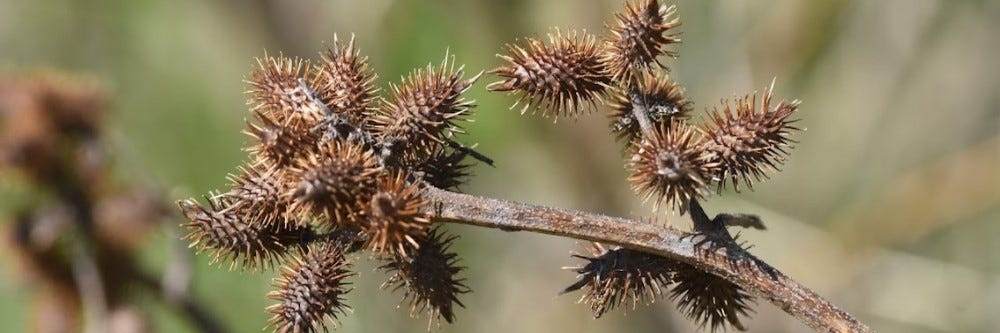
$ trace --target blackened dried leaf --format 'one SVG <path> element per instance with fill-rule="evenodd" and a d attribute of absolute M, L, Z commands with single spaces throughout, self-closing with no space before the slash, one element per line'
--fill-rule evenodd
<path fill-rule="evenodd" d="M 749 306 L 755 300 L 745 290 L 723 278 L 700 270 L 693 266 L 685 264 L 679 264 L 674 278 L 677 283 L 671 290 L 671 298 L 677 301 L 678 308 L 689 318 L 703 327 L 707 325 L 713 332 L 727 324 L 740 331 L 746 331 L 745 327 L 740 320 L 740 316 L 747 316 L 752 311 Z"/>
<path fill-rule="evenodd" d="M 404 289 L 403 301 L 409 303 L 410 316 L 417 317 L 422 311 L 427 313 L 429 327 L 437 320 L 443 319 L 449 323 L 454 321 L 454 304 L 464 307 L 457 296 L 470 291 L 457 276 L 464 268 L 458 265 L 458 258 L 455 253 L 449 252 L 449 248 L 457 236 L 451 236 L 436 228 L 432 228 L 428 233 L 426 237 L 418 241 L 419 247 L 407 258 L 399 256 L 390 257 L 389 262 L 379 268 L 392 274 L 381 287 L 395 290 Z"/>
<path fill-rule="evenodd" d="M 581 289 L 585 290 L 579 301 L 589 305 L 596 319 L 619 305 L 630 305 L 634 310 L 639 303 L 650 304 L 665 294 L 664 290 L 672 280 L 672 276 L 676 263 L 670 259 L 629 249 L 621 248 L 608 250 L 598 243 L 593 243 L 584 250 L 588 253 L 572 255 L 587 261 L 579 267 L 568 268 L 579 274 L 579 280 L 561 292 L 566 293 Z"/>

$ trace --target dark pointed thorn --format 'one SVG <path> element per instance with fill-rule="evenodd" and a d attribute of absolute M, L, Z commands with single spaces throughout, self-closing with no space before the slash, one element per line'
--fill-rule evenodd
<path fill-rule="evenodd" d="M 471 148 L 466 147 L 448 138 L 447 142 L 450 147 L 468 154 L 477 160 L 486 164 L 492 167 L 495 167 L 494 160 L 478 152 Z"/>

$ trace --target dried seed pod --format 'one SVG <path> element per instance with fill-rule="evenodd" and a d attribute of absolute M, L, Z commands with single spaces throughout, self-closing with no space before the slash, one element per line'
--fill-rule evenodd
<path fill-rule="evenodd" d="M 269 165 L 276 166 L 285 166 L 293 160 L 308 152 L 316 143 L 320 136 L 296 119 L 286 119 L 284 123 L 280 123 L 271 116 L 256 111 L 255 116 L 259 123 L 247 122 L 247 127 L 243 132 L 256 140 L 255 144 L 245 150 L 258 157 Z"/>
<path fill-rule="evenodd" d="M 360 126 L 368 114 L 372 113 L 374 106 L 373 102 L 377 95 L 377 89 L 373 86 L 377 76 L 370 68 L 366 57 L 361 57 L 355 45 L 355 40 L 353 34 L 347 45 L 341 45 L 335 34 L 333 45 L 321 53 L 322 63 L 317 70 L 320 74 L 318 85 L 321 99 L 331 111 L 348 123 L 354 126 Z"/>
<path fill-rule="evenodd" d="M 192 247 L 197 247 L 199 252 L 207 250 L 214 252 L 213 263 L 223 258 L 230 261 L 230 269 L 240 265 L 245 268 L 270 267 L 271 263 L 291 248 L 313 237 L 312 230 L 303 227 L 274 223 L 266 224 L 244 218 L 253 213 L 247 211 L 248 207 L 244 202 L 223 196 L 208 197 L 209 206 L 205 207 L 193 200 L 186 200 L 177 202 L 189 223 L 184 225 L 190 231 L 184 238 L 192 241 Z"/>
<path fill-rule="evenodd" d="M 288 184 L 283 173 L 283 169 L 252 164 L 247 166 L 239 168 L 239 174 L 232 174 L 228 177 L 231 184 L 231 190 L 221 195 L 240 202 L 243 207 L 239 211 L 247 213 L 242 219 L 263 225 L 279 224 L 286 227 L 290 224 L 292 225 L 307 226 L 306 219 L 289 219 L 288 209 L 291 202 L 283 194 L 288 191 Z"/>
<path fill-rule="evenodd" d="M 265 55 L 263 59 L 257 58 L 257 66 L 251 73 L 248 82 L 251 86 L 248 104 L 253 104 L 252 111 L 264 113 L 272 116 L 280 122 L 292 119 L 301 120 L 304 128 L 308 128 L 322 120 L 324 116 L 323 103 L 316 97 L 317 93 L 314 87 L 319 87 L 318 79 L 323 77 L 312 72 L 312 68 L 308 61 L 296 58 L 292 59 L 281 56 L 273 57 Z"/>
<path fill-rule="evenodd" d="M 350 270 L 350 263 L 345 257 L 343 248 L 337 244 L 325 243 L 313 247 L 296 257 L 281 269 L 281 276 L 273 280 L 273 286 L 277 289 L 267 294 L 269 298 L 280 302 L 270 306 L 266 310 L 274 315 L 268 322 L 268 327 L 273 327 L 276 332 L 326 332 L 328 319 L 335 327 L 339 324 L 336 318 L 351 309 L 344 301 L 343 296 L 351 290 L 345 286 L 351 284 L 343 280 L 357 274 Z"/>
<path fill-rule="evenodd" d="M 610 81 L 600 60 L 601 54 L 593 36 L 574 32 L 564 35 L 557 30 L 555 35 L 549 34 L 549 44 L 528 37 L 526 48 L 508 43 L 509 55 L 497 55 L 509 64 L 487 72 L 504 78 L 487 86 L 490 91 L 507 91 L 520 93 L 517 103 L 525 103 L 521 110 L 522 114 L 529 110 L 543 109 L 543 115 L 566 116 L 578 114 L 587 105 L 594 107 L 596 99 L 600 99 Z"/>
<path fill-rule="evenodd" d="M 766 171 L 777 170 L 788 154 L 788 150 L 795 141 L 790 138 L 791 132 L 800 130 L 792 125 L 795 121 L 788 118 L 798 109 L 799 101 L 786 102 L 781 100 L 772 110 L 771 106 L 773 83 L 764 91 L 759 111 L 756 107 L 757 94 L 737 99 L 735 112 L 727 101 L 723 101 L 721 110 L 716 107 L 711 113 L 712 121 L 704 131 L 707 133 L 706 150 L 713 154 L 712 161 L 721 165 L 717 171 L 718 189 L 721 191 L 727 181 L 731 181 L 737 192 L 741 181 L 751 188 L 754 181 L 760 181 L 767 178 Z"/>
<path fill-rule="evenodd" d="M 754 302 L 753 297 L 740 287 L 725 279 L 709 273 L 704 272 L 693 266 L 685 264 L 678 264 L 674 277 L 676 284 L 671 291 L 671 299 L 677 301 L 678 308 L 690 319 L 703 327 L 707 324 L 713 332 L 727 324 L 740 331 L 746 331 L 746 327 L 740 322 L 740 316 L 747 316 L 752 311 L 748 304 Z"/>
<path fill-rule="evenodd" d="M 636 144 L 636 152 L 626 164 L 631 173 L 628 178 L 634 190 L 647 200 L 655 195 L 657 206 L 662 203 L 668 203 L 673 207 L 679 208 L 682 213 L 687 211 L 687 206 L 690 199 L 703 197 L 708 191 L 708 184 L 717 167 L 715 162 L 710 161 L 711 155 L 701 146 L 701 139 L 696 130 L 680 121 L 672 121 L 668 127 L 659 127 L 653 137 Z"/>
<path fill-rule="evenodd" d="M 435 69 L 429 64 L 425 69 L 413 71 L 400 85 L 392 85 L 393 95 L 392 100 L 384 100 L 382 111 L 372 117 L 372 128 L 383 145 L 395 145 L 392 150 L 412 152 L 421 151 L 428 155 L 455 133 L 461 133 L 463 129 L 455 122 L 469 115 L 471 108 L 475 106 L 474 101 L 462 99 L 462 95 L 478 78 L 479 74 L 469 79 L 462 79 L 464 66 L 455 69 L 454 56 L 446 55 L 439 68 Z"/>
<path fill-rule="evenodd" d="M 458 259 L 455 253 L 449 252 L 449 248 L 457 236 L 448 235 L 436 228 L 432 228 L 424 238 L 418 241 L 419 247 L 412 252 L 410 258 L 405 258 L 398 256 L 391 257 L 389 262 L 381 266 L 381 270 L 393 272 L 387 281 L 383 283 L 382 288 L 405 289 L 404 302 L 408 300 L 410 315 L 416 317 L 422 312 L 427 312 L 429 326 L 437 320 L 443 319 L 450 324 L 454 319 L 453 305 L 465 306 L 457 299 L 458 295 L 470 291 L 456 275 L 464 268 L 457 265 Z"/>
<path fill-rule="evenodd" d="M 640 0 L 640 2 L 627 4 L 624 13 L 616 13 L 617 26 L 610 27 L 614 36 L 606 40 L 606 52 L 602 59 L 606 66 L 607 71 L 614 81 L 625 82 L 632 82 L 635 72 L 648 72 L 654 64 L 662 68 L 666 68 L 657 58 L 662 55 L 677 57 L 676 53 L 665 48 L 671 44 L 680 43 L 680 38 L 675 34 L 665 34 L 669 30 L 680 25 L 680 20 L 674 16 L 676 12 L 676 6 L 661 5 L 655 0 Z"/>
<path fill-rule="evenodd" d="M 653 74 L 645 73 L 640 79 L 632 91 L 621 89 L 613 89 L 613 98 L 609 104 L 610 108 L 611 129 L 618 140 L 625 141 L 631 145 L 639 141 L 642 136 L 642 131 L 633 111 L 633 107 L 638 103 L 644 106 L 651 124 L 655 126 L 665 126 L 677 119 L 687 119 L 692 103 L 686 99 L 684 89 L 665 74 Z"/>
<path fill-rule="evenodd" d="M 377 192 L 372 196 L 370 204 L 366 206 L 362 227 L 369 236 L 369 241 L 366 247 L 378 253 L 408 257 L 410 252 L 415 248 L 419 247 L 417 240 L 425 237 L 431 222 L 427 213 L 421 211 L 422 207 L 428 204 L 421 196 L 421 190 L 417 183 L 407 184 L 406 174 L 399 172 L 393 176 L 383 177 L 379 182 Z"/>
<path fill-rule="evenodd" d="M 338 141 L 327 141 L 320 144 L 315 152 L 297 160 L 286 170 L 286 180 L 290 182 L 284 195 L 293 201 L 288 211 L 294 216 L 304 218 L 321 214 L 338 226 L 357 222 L 357 216 L 368 203 L 373 193 L 377 174 L 380 170 L 371 152 L 355 145 Z"/>
<path fill-rule="evenodd" d="M 565 293 L 585 289 L 579 301 L 589 305 L 596 319 L 617 306 L 630 303 L 633 311 L 639 303 L 650 304 L 665 294 L 663 288 L 670 284 L 676 262 L 666 258 L 629 249 L 621 248 L 608 250 L 598 242 L 584 248 L 586 253 L 572 255 L 587 261 L 581 266 L 569 268 L 579 274 L 578 281 L 561 292 Z"/>

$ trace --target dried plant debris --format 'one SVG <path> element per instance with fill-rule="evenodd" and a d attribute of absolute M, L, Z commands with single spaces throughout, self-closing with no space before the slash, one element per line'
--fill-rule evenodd
<path fill-rule="evenodd" d="M 347 255 L 367 250 L 390 276 L 382 288 L 401 290 L 411 316 L 426 314 L 430 326 L 455 320 L 455 305 L 462 306 L 459 295 L 470 291 L 459 276 L 458 256 L 449 249 L 456 237 L 443 233 L 433 215 L 449 203 L 433 202 L 424 196 L 442 189 L 455 191 L 471 175 L 469 157 L 492 166 L 493 160 L 459 140 L 477 105 L 465 95 L 483 73 L 468 75 L 449 52 L 440 63 L 415 70 L 382 92 L 376 88 L 378 77 L 353 37 L 345 42 L 336 37 L 316 61 L 264 54 L 247 77 L 250 111 L 245 132 L 250 138 L 248 161 L 229 177 L 229 189 L 209 196 L 205 205 L 190 199 L 179 203 L 192 246 L 241 269 L 283 267 L 276 281 L 270 326 L 278 331 L 323 331 L 348 309 L 344 303 L 344 279 L 352 275 Z M 677 57 L 674 47 L 680 42 L 676 8 L 653 0 L 628 2 L 601 39 L 585 32 L 555 29 L 545 40 L 528 38 L 508 44 L 498 66 L 486 73 L 497 77 L 486 89 L 515 95 L 514 108 L 552 118 L 574 117 L 607 105 L 612 135 L 624 142 L 629 183 L 641 198 L 693 216 L 699 201 L 712 194 L 711 187 L 750 185 L 783 162 L 792 143 L 794 101 L 772 104 L 772 89 L 767 89 L 758 108 L 754 94 L 712 110 L 708 124 L 690 124 L 692 106 L 683 87 L 670 76 L 663 60 Z M 620 305 L 646 304 L 669 294 L 691 318 L 714 329 L 724 324 L 742 329 L 739 316 L 747 313 L 749 298 L 738 286 L 670 259 L 625 248 L 608 249 L 596 244 L 576 256 L 586 261 L 575 269 L 581 279 L 563 292 L 583 291 L 582 299 L 598 317 Z M 23 127 L 36 159 L 54 152 L 56 145 L 45 134 L 58 127 L 47 124 Z M 748 214 L 719 215 L 715 224 L 760 228 L 764 224 Z M 698 209 L 702 222 L 712 222 Z"/>

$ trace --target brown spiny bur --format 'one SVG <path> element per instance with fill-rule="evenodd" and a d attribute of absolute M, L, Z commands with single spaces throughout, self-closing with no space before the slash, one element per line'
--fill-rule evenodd
<path fill-rule="evenodd" d="M 683 88 L 665 74 L 656 74 L 644 73 L 636 85 L 631 89 L 613 89 L 612 98 L 609 104 L 610 108 L 611 129 L 618 140 L 626 142 L 631 145 L 639 141 L 642 136 L 642 131 L 633 109 L 638 104 L 646 108 L 645 113 L 648 117 L 651 124 L 658 126 L 669 125 L 674 119 L 686 119 L 689 115 L 692 103 L 687 100 Z"/>
<path fill-rule="evenodd" d="M 672 289 L 670 297 L 676 301 L 679 309 L 690 319 L 703 327 L 708 325 L 713 332 L 727 324 L 740 331 L 746 331 L 746 327 L 740 322 L 740 316 L 747 316 L 751 310 L 748 304 L 754 302 L 753 297 L 740 287 L 725 279 L 709 273 L 702 271 L 695 267 L 687 264 L 678 264 L 674 277 L 676 284 Z"/>
<path fill-rule="evenodd" d="M 463 161 L 468 154 L 468 152 L 461 150 L 445 149 L 443 148 L 438 150 L 433 154 L 417 162 L 413 167 L 414 171 L 420 174 L 421 180 L 435 187 L 448 190 L 455 190 L 465 182 L 465 178 L 470 174 L 468 168 L 472 165 L 463 163 Z"/>
<path fill-rule="evenodd" d="M 392 273 L 387 281 L 383 284 L 381 288 L 404 289 L 404 303 L 408 300 L 410 316 L 417 317 L 422 311 L 427 313 L 430 327 L 436 320 L 444 319 L 448 323 L 454 322 L 454 304 L 465 307 L 457 298 L 459 294 L 470 292 L 461 279 L 455 276 L 465 268 L 458 266 L 457 254 L 448 251 L 451 245 L 457 237 L 448 235 L 436 228 L 432 228 L 423 239 L 418 240 L 419 247 L 412 252 L 409 258 L 398 256 L 391 257 L 389 262 L 379 268 Z"/>
<path fill-rule="evenodd" d="M 665 294 L 664 289 L 672 282 L 672 275 L 676 262 L 666 258 L 624 248 L 609 250 L 599 243 L 593 243 L 584 249 L 588 253 L 572 255 L 586 261 L 582 266 L 570 268 L 579 274 L 579 280 L 561 292 L 565 293 L 585 289 L 579 301 L 589 305 L 596 319 L 619 305 L 631 305 L 633 311 L 639 303 L 650 304 Z"/>
<path fill-rule="evenodd" d="M 392 86 L 393 95 L 391 100 L 384 100 L 381 112 L 372 117 L 372 129 L 383 145 L 404 145 L 393 149 L 401 149 L 411 152 L 420 151 L 428 155 L 443 142 L 450 139 L 453 133 L 461 133 L 462 129 L 456 122 L 469 114 L 474 102 L 463 98 L 462 94 L 478 79 L 479 75 L 463 80 L 463 67 L 455 68 L 454 57 L 446 55 L 439 68 L 435 69 L 430 64 L 423 70 L 418 69 L 409 75 L 401 84 Z"/>
<path fill-rule="evenodd" d="M 372 197 L 369 204 L 365 207 L 364 214 L 361 224 L 363 230 L 369 235 L 369 241 L 366 247 L 378 253 L 404 257 L 408 257 L 413 250 L 419 246 L 417 240 L 424 238 L 430 225 L 430 217 L 420 209 L 428 204 L 421 196 L 421 190 L 416 183 L 408 184 L 405 173 L 399 172 L 394 175 L 382 177 L 379 181 L 376 192 Z"/>
<path fill-rule="evenodd" d="M 350 263 L 345 256 L 342 246 L 330 243 L 320 243 L 322 244 L 310 247 L 281 268 L 281 275 L 273 280 L 273 286 L 277 289 L 267 294 L 269 298 L 279 302 L 265 309 L 274 315 L 268 322 L 268 327 L 273 327 L 276 332 L 313 332 L 328 331 L 328 320 L 335 328 L 339 323 L 336 318 L 351 308 L 345 304 L 343 296 L 350 291 L 349 284 L 345 279 L 357 274 L 350 270 Z"/>
<path fill-rule="evenodd" d="M 289 224 L 294 225 L 306 226 L 307 219 L 302 219 L 289 216 L 289 206 L 291 202 L 283 194 L 287 192 L 289 184 L 286 180 L 283 169 L 263 166 L 258 163 L 239 168 L 239 174 L 229 175 L 231 190 L 221 195 L 236 201 L 247 208 L 240 210 L 247 214 L 243 218 L 254 223 L 263 225 L 278 224 L 285 226 Z"/>
<path fill-rule="evenodd" d="M 335 34 L 333 45 L 321 53 L 322 61 L 318 69 L 320 77 L 318 83 L 320 94 L 320 99 L 324 101 L 329 110 L 341 117 L 348 123 L 354 126 L 359 126 L 374 107 L 373 102 L 377 95 L 377 90 L 374 86 L 374 82 L 377 76 L 370 68 L 367 61 L 367 57 L 360 56 L 353 35 L 347 45 L 341 45 Z"/>
<path fill-rule="evenodd" d="M 782 101 L 771 108 L 773 84 L 764 93 L 758 110 L 756 106 L 757 94 L 736 99 L 735 112 L 728 102 L 723 101 L 721 109 L 715 108 L 711 113 L 712 121 L 704 131 L 707 135 L 706 148 L 713 156 L 712 161 L 721 165 L 716 176 L 720 191 L 727 181 L 731 181 L 735 189 L 739 190 L 740 181 L 752 188 L 753 181 L 760 181 L 767 178 L 767 171 L 777 170 L 795 141 L 790 138 L 791 133 L 800 129 L 791 125 L 796 121 L 788 118 L 798 109 L 799 101 L 790 102 Z"/>
<path fill-rule="evenodd" d="M 319 139 L 319 135 L 312 131 L 302 119 L 287 118 L 282 122 L 267 114 L 256 112 L 255 117 L 258 123 L 248 122 L 244 133 L 254 138 L 256 142 L 246 150 L 274 166 L 284 166 L 308 151 Z"/>
<path fill-rule="evenodd" d="M 702 198 L 708 191 L 708 185 L 717 167 L 716 163 L 710 160 L 711 155 L 703 149 L 701 138 L 696 130 L 680 121 L 673 121 L 667 126 L 660 126 L 651 138 L 636 143 L 635 153 L 626 163 L 631 175 L 628 178 L 634 190 L 647 200 L 655 195 L 657 208 L 662 202 L 680 208 L 680 212 L 685 212 L 689 201 L 693 198 Z"/>
<path fill-rule="evenodd" d="M 324 113 L 322 102 L 318 98 L 314 87 L 318 87 L 318 79 L 323 76 L 314 73 L 309 62 L 298 58 L 292 59 L 281 56 L 273 57 L 265 55 L 263 59 L 257 58 L 257 67 L 251 72 L 248 82 L 251 86 L 249 91 L 250 97 L 248 103 L 253 105 L 252 111 L 260 112 L 271 115 L 280 120 L 291 119 L 298 119 L 310 124 L 317 123 L 323 119 Z"/>
<path fill-rule="evenodd" d="M 377 173 L 381 170 L 371 152 L 356 145 L 339 141 L 326 141 L 321 143 L 315 152 L 294 161 L 292 165 L 286 169 L 285 178 L 289 183 L 284 195 L 293 201 L 289 209 L 293 216 L 306 217 L 319 214 L 327 218 L 335 226 L 355 223 L 357 216 L 368 203 L 375 188 Z"/>
<path fill-rule="evenodd" d="M 634 74 L 638 72 L 648 72 L 654 64 L 662 68 L 666 68 L 657 58 L 662 55 L 676 58 L 676 53 L 665 48 L 671 44 L 680 43 L 680 38 L 675 34 L 665 34 L 671 29 L 680 25 L 679 18 L 673 17 L 677 9 L 673 6 L 660 5 L 657 0 L 639 0 L 639 2 L 626 5 L 625 12 L 616 14 L 617 25 L 609 27 L 614 35 L 606 41 L 606 50 L 602 60 L 605 64 L 607 72 L 613 80 L 627 83 L 633 81 Z"/>
<path fill-rule="evenodd" d="M 543 115 L 566 116 L 579 114 L 581 110 L 589 105 L 592 110 L 595 105 L 595 99 L 600 99 L 610 81 L 601 62 L 601 53 L 593 36 L 574 32 L 564 35 L 557 30 L 555 34 L 550 34 L 548 44 L 533 38 L 526 38 L 527 47 L 508 44 L 509 55 L 497 55 L 507 62 L 506 66 L 495 68 L 487 73 L 499 75 L 503 79 L 487 86 L 490 91 L 508 91 L 520 94 L 517 103 L 523 103 L 522 114 L 529 110 L 543 109 Z"/>
<path fill-rule="evenodd" d="M 246 268 L 269 267 L 272 263 L 291 248 L 312 237 L 312 232 L 309 228 L 274 223 L 266 224 L 245 218 L 254 213 L 248 211 L 249 207 L 245 202 L 219 195 L 208 198 L 209 206 L 205 207 L 193 200 L 186 200 L 177 202 L 189 222 L 184 225 L 190 232 L 184 237 L 192 242 L 191 246 L 197 248 L 199 252 L 208 250 L 214 253 L 213 263 L 223 258 L 230 261 L 230 269 L 240 265 Z"/>

